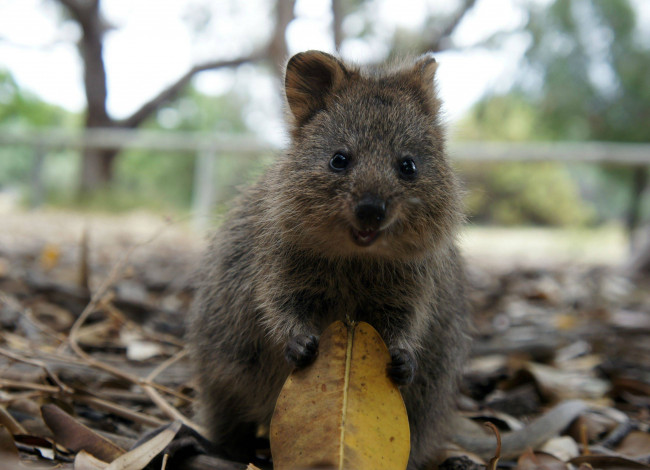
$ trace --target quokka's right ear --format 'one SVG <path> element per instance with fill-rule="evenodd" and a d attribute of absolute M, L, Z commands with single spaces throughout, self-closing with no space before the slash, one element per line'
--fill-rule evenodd
<path fill-rule="evenodd" d="M 348 73 L 345 67 L 338 59 L 331 55 L 320 51 L 312 50 L 296 54 L 288 61 L 285 77 L 285 87 L 288 104 L 291 111 L 296 120 L 297 125 L 303 124 L 308 120 L 318 111 L 324 108 L 327 96 L 338 88 L 345 79 Z"/>

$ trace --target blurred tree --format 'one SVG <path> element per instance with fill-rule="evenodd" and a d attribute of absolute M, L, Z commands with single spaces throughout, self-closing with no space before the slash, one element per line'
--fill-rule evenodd
<path fill-rule="evenodd" d="M 473 190 L 467 194 L 466 203 L 468 214 L 473 221 L 503 225 L 521 225 L 534 224 L 556 226 L 574 226 L 594 221 L 595 209 L 581 198 L 579 188 L 565 165 L 555 162 L 539 162 L 475 163 L 463 162 L 458 164 L 464 180 Z M 547 140 L 549 136 L 539 129 L 540 118 L 537 108 L 529 97 L 519 91 L 507 94 L 487 97 L 475 105 L 465 119 L 460 122 L 457 130 L 458 138 L 481 141 L 516 141 Z"/>
<path fill-rule="evenodd" d="M 162 154 L 156 151 L 127 149 L 120 157 L 116 165 L 114 186 L 118 190 L 113 192 L 118 201 L 108 201 L 113 207 L 131 209 L 144 206 L 167 210 L 172 209 L 184 209 L 190 206 L 195 168 L 195 160 L 186 154 L 169 152 Z M 148 129 L 175 131 L 200 131 L 223 134 L 244 134 L 249 132 L 239 112 L 242 106 L 241 100 L 235 94 L 226 94 L 216 97 L 203 94 L 190 85 L 183 96 L 159 109 L 154 118 L 142 125 Z M 231 190 L 233 186 L 244 182 L 251 166 L 246 159 L 221 158 L 218 162 L 218 170 L 215 177 L 218 181 L 216 185 L 221 192 Z"/>
<path fill-rule="evenodd" d="M 0 70 L 0 126 L 12 128 L 27 127 L 65 127 L 74 123 L 75 117 L 73 113 L 68 112 L 57 106 L 44 102 L 34 95 L 20 88 L 10 73 L 6 71 Z"/>
<path fill-rule="evenodd" d="M 36 96 L 20 88 L 10 73 L 0 70 L 0 127 L 6 130 L 19 130 L 23 128 L 44 127 L 73 127 L 77 122 L 78 116 L 59 107 L 42 101 Z M 34 158 L 39 149 L 18 148 L 0 147 L 0 188 L 17 182 L 28 183 L 34 165 Z"/>
<path fill-rule="evenodd" d="M 522 77 L 522 88 L 526 88 L 525 80 L 533 76 L 541 79 L 541 88 L 537 90 L 528 89 L 539 111 L 539 132 L 555 140 L 594 140 L 628 142 L 648 142 L 650 138 L 647 128 L 650 116 L 650 47 L 642 39 L 637 24 L 637 13 L 629 0 L 556 0 L 549 5 L 530 4 L 530 18 L 526 28 L 532 40 L 525 57 L 530 67 L 528 74 Z M 627 218 L 628 227 L 632 232 L 641 220 L 641 197 L 648 181 L 647 169 L 641 166 L 633 169 L 603 168 L 612 182 L 632 188 Z"/>
<path fill-rule="evenodd" d="M 427 6 L 427 15 L 423 17 L 419 28 L 402 28 L 376 20 L 375 12 L 381 8 L 382 0 L 331 0 L 333 37 L 336 50 L 339 51 L 345 39 L 349 39 L 345 36 L 344 20 L 349 16 L 357 17 L 355 32 L 350 35 L 350 39 L 360 38 L 366 41 L 377 61 L 382 61 L 390 57 L 407 57 L 415 55 L 452 49 L 456 47 L 452 40 L 452 36 L 465 18 L 473 9 L 478 0 L 456 0 L 452 2 L 445 2 L 444 9 L 451 9 L 450 13 L 440 14 L 441 6 L 431 0 Z M 376 54 L 385 49 L 385 54 Z"/>
<path fill-rule="evenodd" d="M 285 35 L 286 28 L 293 17 L 294 0 L 276 0 L 276 26 L 269 42 L 248 55 L 234 59 L 210 61 L 195 65 L 152 99 L 145 103 L 129 117 L 122 119 L 116 119 L 110 116 L 107 109 L 107 91 L 106 70 L 103 55 L 104 38 L 109 26 L 102 16 L 100 0 L 56 0 L 64 7 L 69 19 L 79 24 L 82 34 L 78 45 L 84 68 L 84 82 L 87 105 L 85 125 L 86 129 L 97 128 L 136 128 L 153 115 L 160 107 L 180 94 L 195 75 L 203 71 L 235 66 L 268 58 L 275 64 L 281 64 L 287 54 Z M 113 177 L 115 159 L 121 148 L 103 150 L 85 149 L 83 153 L 80 188 L 82 193 L 105 187 Z"/>

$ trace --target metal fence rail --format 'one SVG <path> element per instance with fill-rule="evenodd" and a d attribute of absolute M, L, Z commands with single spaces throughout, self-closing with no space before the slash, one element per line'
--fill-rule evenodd
<path fill-rule="evenodd" d="M 26 146 L 32 148 L 36 155 L 32 190 L 38 195 L 42 190 L 39 179 L 39 169 L 48 150 L 59 149 L 81 150 L 85 148 L 104 149 L 141 149 L 165 152 L 181 152 L 191 154 L 197 159 L 193 191 L 193 211 L 196 227 L 202 227 L 215 202 L 215 185 L 212 177 L 217 159 L 223 156 L 247 156 L 273 153 L 281 150 L 252 136 L 221 135 L 208 133 L 141 130 L 107 128 L 82 131 L 68 131 L 57 129 L 39 129 L 14 131 L 0 130 L 0 146 Z M 577 163 L 603 164 L 640 167 L 650 166 L 650 143 L 644 144 L 601 142 L 535 142 L 517 143 L 495 142 L 450 142 L 448 153 L 453 160 L 471 162 L 555 161 Z"/>
<path fill-rule="evenodd" d="M 74 132 L 53 129 L 12 131 L 0 130 L 0 145 L 21 145 L 51 149 L 76 149 L 89 148 L 104 149 L 119 148 L 193 152 L 209 150 L 217 153 L 236 154 L 256 154 L 273 152 L 279 149 L 260 141 L 254 136 L 220 135 L 201 132 L 178 132 L 119 129 L 108 128 Z M 601 163 L 628 165 L 650 165 L 650 143 L 575 142 L 450 142 L 449 153 L 452 158 L 465 161 L 555 161 Z"/>

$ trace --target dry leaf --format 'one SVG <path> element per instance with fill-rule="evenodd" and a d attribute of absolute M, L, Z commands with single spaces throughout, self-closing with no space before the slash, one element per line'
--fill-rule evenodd
<path fill-rule="evenodd" d="M 547 397 L 559 399 L 584 398 L 597 399 L 602 397 L 609 391 L 610 387 L 609 382 L 599 378 L 594 374 L 577 373 L 568 371 L 562 371 L 553 367 L 531 362 L 527 362 L 525 365 L 526 370 L 532 374 L 540 388 Z"/>
<path fill-rule="evenodd" d="M 77 421 L 54 404 L 48 404 L 40 408 L 45 422 L 52 431 L 58 443 L 75 452 L 84 450 L 90 453 L 99 459 L 106 461 L 111 461 L 122 455 L 125 451 L 119 447 Z"/>
<path fill-rule="evenodd" d="M 292 373 L 285 384 L 278 399 L 271 425 L 271 450 L 276 470 L 291 469 L 322 468 L 351 469 L 404 469 L 407 465 L 410 449 L 409 425 L 405 407 L 398 389 L 387 376 L 386 369 L 391 359 L 387 348 L 378 333 L 369 324 L 361 322 L 350 327 L 336 321 L 321 336 L 318 357 L 312 366 Z"/>
<path fill-rule="evenodd" d="M 588 464 L 595 468 L 613 470 L 650 470 L 650 465 L 617 456 L 595 455 L 589 455 L 585 456 L 580 456 L 570 460 L 569 463 L 577 466 L 581 466 L 584 464 Z"/>
<path fill-rule="evenodd" d="M 554 456 L 543 452 L 534 452 L 529 449 L 520 456 L 517 462 L 516 470 L 568 470 L 568 465 Z"/>
<path fill-rule="evenodd" d="M 14 435 L 19 434 L 27 434 L 27 432 L 22 425 L 16 421 L 10 413 L 2 406 L 0 406 L 0 425 L 5 427 L 10 433 Z"/>
<path fill-rule="evenodd" d="M 555 457 L 564 462 L 574 457 L 577 457 L 580 453 L 578 446 L 575 440 L 568 436 L 558 436 L 560 437 L 555 437 L 546 442 L 539 450 L 554 456 Z"/>
<path fill-rule="evenodd" d="M 0 455 L 5 462 L 7 461 L 17 464 L 19 461 L 19 454 L 17 449 L 15 443 L 14 439 L 11 433 L 2 425 L 0 425 Z"/>
<path fill-rule="evenodd" d="M 76 454 L 74 461 L 74 470 L 104 470 L 108 465 L 108 463 L 98 459 L 91 454 L 85 451 L 81 451 Z"/>
<path fill-rule="evenodd" d="M 58 263 L 61 256 L 61 249 L 59 245 L 48 243 L 42 248 L 40 256 L 40 265 L 45 271 L 49 271 L 56 267 Z"/>
<path fill-rule="evenodd" d="M 583 445 L 596 442 L 600 439 L 608 434 L 616 428 L 619 423 L 614 418 L 596 410 L 588 410 L 572 424 L 568 430 L 567 434 L 571 436 L 574 440 L 581 442 Z"/>
<path fill-rule="evenodd" d="M 587 404 L 579 400 L 573 400 L 559 404 L 527 425 L 524 429 L 514 432 L 505 433 L 501 435 L 502 443 L 502 458 L 508 458 L 515 457 L 523 453 L 528 448 L 537 448 L 553 437 L 568 425 L 587 408 Z M 481 426 L 469 420 L 460 417 L 452 419 L 454 432 L 451 440 L 462 448 L 470 450 L 483 458 L 488 459 L 494 454 L 494 436 L 486 436 Z"/>
<path fill-rule="evenodd" d="M 638 431 L 632 431 L 625 437 L 617 447 L 616 450 L 619 453 L 633 458 L 638 457 L 645 457 L 650 455 L 650 433 Z"/>
<path fill-rule="evenodd" d="M 143 469 L 146 465 L 163 451 L 172 441 L 182 426 L 181 421 L 176 421 L 145 442 L 114 460 L 105 470 L 138 470 Z"/>

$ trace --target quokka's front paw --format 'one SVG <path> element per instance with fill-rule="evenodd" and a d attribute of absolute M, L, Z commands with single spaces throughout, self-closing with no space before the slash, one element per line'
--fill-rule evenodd
<path fill-rule="evenodd" d="M 289 340 L 285 349 L 285 357 L 288 363 L 295 368 L 303 368 L 309 365 L 314 361 L 318 354 L 318 349 L 319 339 L 314 335 L 297 335 Z"/>
<path fill-rule="evenodd" d="M 405 349 L 397 348 L 390 349 L 391 361 L 387 368 L 387 374 L 397 386 L 408 385 L 413 382 L 416 370 L 416 361 L 412 353 Z"/>

